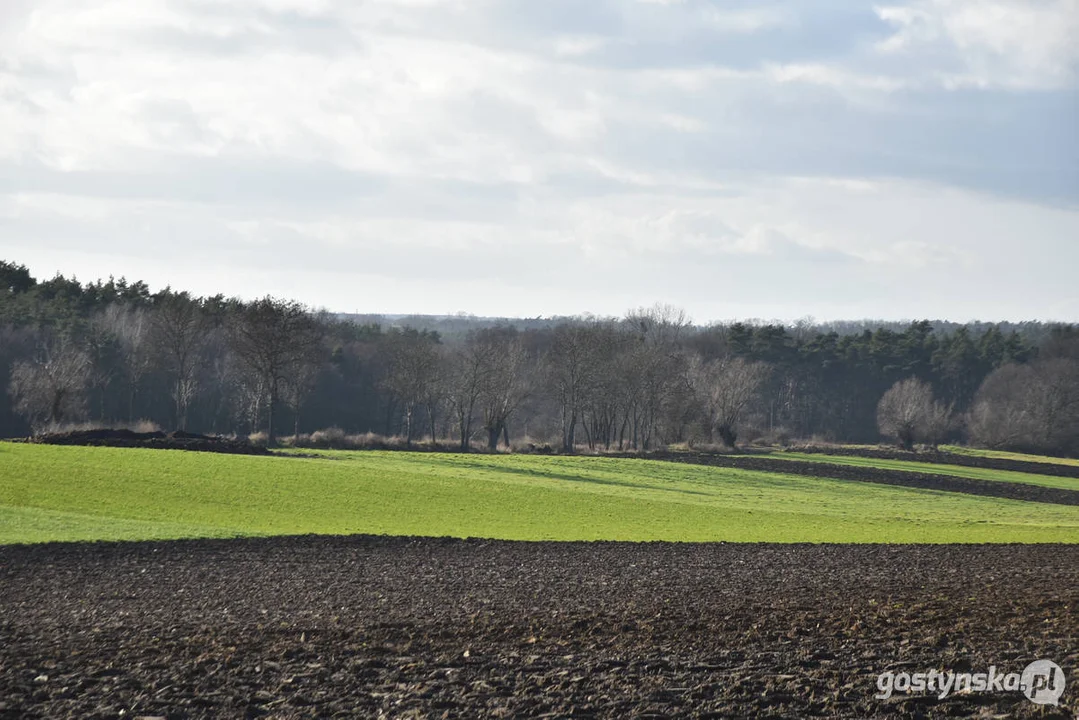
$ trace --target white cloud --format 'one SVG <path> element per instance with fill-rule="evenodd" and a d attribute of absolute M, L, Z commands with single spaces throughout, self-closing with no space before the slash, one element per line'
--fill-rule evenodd
<path fill-rule="evenodd" d="M 896 269 L 913 272 L 921 304 L 899 314 L 1016 316 L 1071 305 L 1049 302 L 1072 282 L 1058 269 L 1075 258 L 1076 211 L 1059 205 L 1079 187 L 1068 153 L 1067 98 L 1075 67 L 1074 23 L 1064 16 L 1077 2 L 971 3 L 922 0 L 824 24 L 791 2 L 732 8 L 699 2 L 510 4 L 510 0 L 387 0 L 358 4 L 337 0 L 109 0 L 89 5 L 72 0 L 8 1 L 0 9 L 0 255 L 51 271 L 138 275 L 203 292 L 284 293 L 343 309 L 541 313 L 620 310 L 655 300 L 681 301 L 699 316 L 762 315 L 887 315 L 903 292 Z M 1022 270 L 1028 277 L 1016 299 L 990 295 L 983 280 Z M 1016 244 L 1059 256 L 1053 263 L 1033 254 L 998 261 Z M 410 287 L 409 307 L 391 307 L 403 294 L 386 295 L 396 282 Z M 167 259 L 161 248 L 183 247 L 192 260 Z M 247 280 L 228 273 L 229 266 L 253 268 Z M 497 296 L 484 287 L 505 282 Z"/>
<path fill-rule="evenodd" d="M 790 16 L 775 6 L 767 6 L 730 11 L 710 6 L 702 9 L 701 16 L 708 27 L 725 32 L 746 33 L 752 33 L 767 28 L 785 25 L 790 21 Z"/>
<path fill-rule="evenodd" d="M 929 68 L 947 86 L 1050 88 L 1073 85 L 1079 75 L 1079 0 L 917 0 L 909 5 L 877 8 L 878 15 L 895 28 L 895 33 L 878 44 L 879 52 L 916 58 L 920 55 L 939 53 L 955 54 L 958 68 Z"/>
<path fill-rule="evenodd" d="M 663 124 L 678 131 L 694 133 L 704 131 L 708 126 L 700 119 L 675 113 L 664 113 L 658 118 Z"/>
<path fill-rule="evenodd" d="M 869 90 L 889 92 L 895 91 L 911 85 L 909 80 L 899 77 L 892 77 L 885 75 L 871 75 L 837 66 L 817 63 L 797 64 L 799 63 L 778 65 L 770 64 L 764 67 L 764 76 L 771 80 L 780 83 L 805 83 L 852 90 Z"/>
<path fill-rule="evenodd" d="M 555 55 L 563 57 L 574 57 L 586 55 L 596 50 L 606 44 L 607 40 L 601 37 L 568 35 L 555 38 L 553 47 Z"/>
<path fill-rule="evenodd" d="M 356 203 L 356 207 L 308 216 L 282 209 L 273 216 L 236 208 L 117 200 L 70 203 L 67 196 L 23 197 L 14 214 L 1 215 L 0 256 L 16 256 L 42 275 L 60 269 L 87 277 L 105 272 L 142 277 L 154 284 L 190 287 L 199 292 L 238 291 L 250 296 L 287 289 L 305 300 L 339 309 L 395 312 L 468 310 L 480 314 L 617 313 L 645 299 L 680 303 L 701 319 L 741 315 L 794 318 L 809 313 L 817 317 L 1046 317 L 1066 299 L 1079 248 L 1054 244 L 1053 238 L 1077 236 L 1079 214 L 983 199 L 970 193 L 889 180 L 866 186 L 805 178 L 745 186 L 740 194 L 692 197 L 657 189 L 568 201 L 536 192 L 513 203 L 506 216 L 441 221 L 416 217 L 408 189 Z M 36 239 L 31 245 L 6 232 L 13 225 Z M 1015 293 L 1003 294 L 989 278 L 1006 279 Z M 91 247 L 103 248 L 103 257 L 85 258 Z M 74 268 L 58 264 L 60 258 L 79 258 Z M 226 267 L 246 268 L 242 276 L 224 273 Z M 1015 252 L 1015 238 L 1026 237 L 1022 253 Z M 411 292 L 390 292 L 395 284 Z"/>

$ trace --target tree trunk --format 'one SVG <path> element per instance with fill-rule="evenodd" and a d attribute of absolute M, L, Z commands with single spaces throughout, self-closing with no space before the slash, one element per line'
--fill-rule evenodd
<path fill-rule="evenodd" d="M 185 421 L 183 409 L 183 397 L 181 380 L 177 379 L 174 389 L 175 411 L 175 423 L 176 429 L 185 430 Z"/>
<path fill-rule="evenodd" d="M 468 438 L 466 426 L 466 421 L 463 412 L 458 411 L 459 441 L 460 451 L 468 451 Z"/>
<path fill-rule="evenodd" d="M 268 434 L 267 442 L 268 446 L 272 447 L 276 446 L 275 412 L 278 404 L 278 385 L 276 379 L 270 382 L 270 392 L 268 410 Z"/>
<path fill-rule="evenodd" d="M 575 447 L 575 433 L 577 422 L 578 404 L 570 400 L 564 400 L 561 405 L 562 439 L 562 448 L 563 452 L 572 453 Z"/>
<path fill-rule="evenodd" d="M 498 440 L 501 433 L 501 427 L 499 426 L 487 427 L 488 435 L 488 449 L 493 451 L 497 449 Z"/>
<path fill-rule="evenodd" d="M 64 396 L 64 392 L 62 391 L 54 393 L 50 411 L 50 423 L 58 425 L 63 419 L 63 411 L 62 409 Z"/>
<path fill-rule="evenodd" d="M 391 397 L 387 403 L 385 420 L 384 435 L 388 437 L 393 435 L 393 420 L 396 409 L 396 401 Z"/>

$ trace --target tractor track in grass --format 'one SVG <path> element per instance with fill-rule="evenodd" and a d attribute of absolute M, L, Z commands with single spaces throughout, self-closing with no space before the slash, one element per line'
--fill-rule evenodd
<path fill-rule="evenodd" d="M 541 543 L 413 538 L 305 536 L 234 540 L 55 544 L 0 547 L 0 718 L 83 718 L 582 717 L 769 717 L 920 718 L 952 717 L 1073 718 L 1079 708 L 1079 546 L 1041 545 L 949 546 L 612 543 Z M 1069 687 L 1059 708 L 1036 706 L 1017 693 L 875 699 L 877 674 L 889 670 L 1020 670 L 1041 657 L 1063 666 Z"/>
<path fill-rule="evenodd" d="M 623 453 L 610 456 L 675 462 L 822 478 L 874 483 L 1061 505 L 1079 505 L 1079 491 L 1006 481 L 973 479 L 944 474 L 829 463 L 825 460 L 811 461 L 709 452 L 654 451 L 645 453 Z"/>

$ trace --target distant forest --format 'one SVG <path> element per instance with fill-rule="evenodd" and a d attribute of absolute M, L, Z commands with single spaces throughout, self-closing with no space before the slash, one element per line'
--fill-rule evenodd
<path fill-rule="evenodd" d="M 805 440 L 936 445 L 946 441 L 1055 454 L 1079 454 L 1079 326 L 1070 324 L 910 322 L 776 323 L 757 321 L 696 326 L 678 309 L 664 305 L 634 310 L 619 318 L 580 317 L 517 319 L 337 315 L 271 296 L 250 302 L 226 296 L 198 297 L 170 289 L 152 292 L 145 283 L 111 279 L 84 284 L 61 276 L 40 282 L 22 265 L 0 262 L 0 437 L 24 436 L 84 423 L 107 426 L 151 425 L 194 432 L 259 436 L 265 443 L 327 441 L 368 434 L 397 438 L 403 444 L 432 440 L 464 449 L 550 445 L 554 450 L 645 450 L 681 444 L 700 446 Z"/>

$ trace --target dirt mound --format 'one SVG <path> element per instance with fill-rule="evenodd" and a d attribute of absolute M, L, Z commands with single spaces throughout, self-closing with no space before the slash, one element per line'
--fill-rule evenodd
<path fill-rule="evenodd" d="M 863 448 L 806 446 L 787 448 L 791 452 L 860 457 L 875 459 L 900 460 L 939 464 L 946 464 L 989 469 L 1022 472 L 1059 477 L 1079 478 L 1079 466 L 1002 458 L 995 458 L 967 455 L 942 451 L 908 451 L 886 448 Z"/>
<path fill-rule="evenodd" d="M 971 479 L 939 474 L 835 464 L 824 461 L 804 461 L 720 453 L 655 451 L 642 454 L 625 454 L 620 456 L 648 460 L 658 460 L 759 471 L 884 484 L 1064 505 L 1079 505 L 1079 491 L 1008 482 Z"/>
<path fill-rule="evenodd" d="M 168 433 L 156 432 L 140 433 L 125 429 L 96 429 L 43 435 L 32 438 L 30 442 L 43 444 L 135 448 L 169 449 L 254 455 L 264 455 L 270 453 L 265 447 L 257 446 L 246 441 L 179 431 Z"/>
<path fill-rule="evenodd" d="M 523 717 L 752 717 L 931 718 L 946 717 L 1073 718 L 1079 708 L 1079 614 L 1079 546 L 878 546 L 622 543 L 515 543 L 473 540 L 302 537 L 247 540 L 0 547 L 0 718 L 106 718 Z M 1065 668 L 1068 689 L 1059 708 L 1034 705 L 1017 693 L 961 693 L 942 700 L 920 694 L 877 701 L 877 674 L 888 671 L 1018 671 L 1044 657 Z"/>

